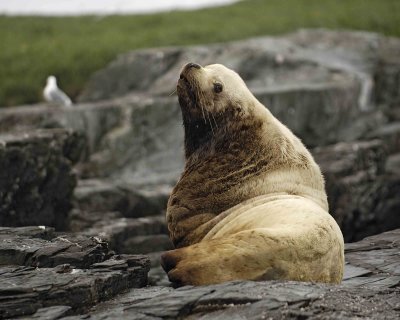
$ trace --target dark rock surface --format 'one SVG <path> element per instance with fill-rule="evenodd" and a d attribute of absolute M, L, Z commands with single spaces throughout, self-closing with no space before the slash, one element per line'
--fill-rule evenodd
<path fill-rule="evenodd" d="M 58 129 L 51 130 L 40 130 L 17 134 L 0 134 L 0 226 L 7 226 L 45 225 L 54 226 L 60 229 L 66 229 L 67 217 L 68 213 L 72 206 L 72 195 L 76 182 L 76 178 L 72 172 L 72 166 L 79 158 L 85 145 L 84 136 L 70 130 Z"/>
<path fill-rule="evenodd" d="M 0 252 L 0 265 L 18 265 L 38 267 L 53 267 L 63 264 L 69 264 L 77 268 L 87 268 L 94 263 L 100 262 L 111 256 L 107 243 L 95 237 L 90 238 L 81 236 L 67 234 L 65 235 L 55 236 L 53 228 L 47 228 L 43 226 L 38 227 L 24 228 L 0 228 L 0 239 L 1 243 Z"/>
<path fill-rule="evenodd" d="M 387 143 L 381 140 L 345 142 L 325 147 L 320 147 L 313 150 L 313 154 L 326 179 L 326 186 L 331 213 L 339 224 L 345 237 L 345 241 L 357 241 L 369 235 L 379 233 L 400 226 L 400 217 L 398 213 L 400 209 L 400 174 L 395 172 L 396 164 L 392 159 L 392 169 L 386 167 L 388 151 L 386 147 Z"/>
<path fill-rule="evenodd" d="M 92 305 L 109 298 L 127 289 L 142 287 L 147 284 L 147 276 L 150 266 L 149 259 L 141 255 L 116 255 L 108 249 L 108 244 L 99 238 L 68 234 L 56 236 L 53 228 L 39 227 L 24 227 L 22 228 L 0 228 L 0 318 L 5 318 L 32 314 L 38 311 L 35 317 L 41 316 L 46 317 L 86 311 Z M 65 307 L 54 307 L 61 304 Z M 41 309 L 51 307 L 47 310 Z"/>
<path fill-rule="evenodd" d="M 109 301 L 99 304 L 87 314 L 79 316 L 70 316 L 62 319 L 226 319 L 382 319 L 397 319 L 400 315 L 400 229 L 374 236 L 346 246 L 346 270 L 343 284 L 334 286 L 308 283 L 270 281 L 262 282 L 239 281 L 215 285 L 196 287 L 187 286 L 177 289 L 166 287 L 151 287 L 131 290 Z M 57 312 L 66 310 L 60 307 Z"/>
<path fill-rule="evenodd" d="M 119 211 L 124 217 L 131 218 L 135 218 L 159 214 L 163 210 L 166 208 L 169 193 L 161 194 L 157 197 L 156 196 L 152 197 L 147 194 L 143 194 L 138 191 L 133 186 L 118 184 L 114 182 L 96 179 L 89 179 L 85 180 L 80 180 L 74 193 L 78 208 L 83 211 L 93 212 L 100 211 Z"/>
<path fill-rule="evenodd" d="M 145 253 L 135 251 L 135 246 L 131 247 L 128 243 L 132 242 L 136 242 L 145 237 L 151 238 L 153 235 L 157 237 L 167 234 L 167 228 L 164 215 L 161 216 L 145 217 L 135 219 L 125 218 L 121 218 L 106 220 L 102 220 L 96 223 L 90 228 L 81 231 L 81 234 L 92 236 L 99 236 L 109 242 L 111 248 L 119 252 L 138 253 Z M 158 248 L 157 247 L 156 243 L 154 243 L 154 249 Z M 149 250 L 143 250 L 147 252 L 148 254 Z M 162 238 L 166 241 L 168 239 Z"/>

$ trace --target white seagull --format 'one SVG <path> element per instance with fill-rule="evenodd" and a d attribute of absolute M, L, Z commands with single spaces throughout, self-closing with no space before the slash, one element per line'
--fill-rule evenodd
<path fill-rule="evenodd" d="M 72 102 L 71 100 L 63 91 L 59 89 L 57 85 L 57 81 L 55 77 L 51 75 L 47 78 L 47 82 L 45 87 L 43 91 L 43 95 L 46 101 L 57 105 L 68 106 L 66 107 L 72 106 Z"/>

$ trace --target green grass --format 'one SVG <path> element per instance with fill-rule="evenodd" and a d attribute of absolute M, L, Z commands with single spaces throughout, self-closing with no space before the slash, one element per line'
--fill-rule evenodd
<path fill-rule="evenodd" d="M 230 6 L 190 12 L 177 12 L 147 15 L 111 16 L 102 18 L 96 17 L 72 17 L 54 18 L 32 17 L 10 17 L 0 16 L 0 106 L 8 106 L 36 102 L 41 100 L 41 91 L 47 76 L 52 73 L 60 78 L 59 84 L 70 96 L 76 97 L 91 74 L 104 66 L 118 54 L 137 48 L 219 42 L 263 35 L 273 35 L 293 31 L 299 28 L 311 28 L 318 27 L 374 31 L 393 36 L 400 36 L 400 0 L 248 0 Z"/>

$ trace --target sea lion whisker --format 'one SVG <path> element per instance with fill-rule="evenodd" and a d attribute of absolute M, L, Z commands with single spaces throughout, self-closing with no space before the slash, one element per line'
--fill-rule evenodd
<path fill-rule="evenodd" d="M 209 114 L 210 114 L 210 111 L 206 110 L 206 113 L 208 121 L 209 122 L 212 133 L 214 136 L 214 129 L 212 124 L 211 121 Z M 198 91 L 199 92 L 199 96 L 201 95 L 203 101 L 207 101 L 203 93 L 203 91 L 202 93 L 199 89 Z"/>
<path fill-rule="evenodd" d="M 200 91 L 197 85 L 196 89 L 197 93 L 198 94 L 200 103 L 199 104 L 202 112 L 202 116 L 205 124 L 207 123 L 205 117 L 204 108 L 202 103 L 201 102 L 201 101 L 205 101 L 205 99 L 204 95 L 201 91 L 201 89 Z"/>
<path fill-rule="evenodd" d="M 218 123 L 217 123 L 215 118 L 212 112 L 211 115 L 213 119 L 215 125 L 217 129 L 219 128 L 218 125 Z"/>
<path fill-rule="evenodd" d="M 214 135 L 214 131 L 211 121 L 209 114 L 210 113 L 208 110 L 206 114 L 210 125 L 210 127 L 213 135 Z"/>
<path fill-rule="evenodd" d="M 171 96 L 177 93 L 177 89 L 175 89 L 167 96 Z"/>

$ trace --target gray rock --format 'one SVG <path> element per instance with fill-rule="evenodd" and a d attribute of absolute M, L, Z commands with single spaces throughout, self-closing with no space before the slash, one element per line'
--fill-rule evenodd
<path fill-rule="evenodd" d="M 0 228 L 0 265 L 18 265 L 38 267 L 54 267 L 59 265 L 68 264 L 76 268 L 87 268 L 94 263 L 103 261 L 107 258 L 111 256 L 107 243 L 102 241 L 97 238 L 90 238 L 82 236 L 66 235 L 55 237 L 50 227 L 50 232 L 46 233 L 47 227 L 32 227 L 28 233 L 25 228 Z"/>
<path fill-rule="evenodd" d="M 50 240 L 54 238 L 55 236 L 54 228 L 50 227 L 42 226 L 31 226 L 27 227 L 22 227 L 14 228 L 4 227 L 0 227 L 0 238 L 26 237 L 27 238 L 37 238 L 46 240 Z"/>
<path fill-rule="evenodd" d="M 98 237 L 110 243 L 110 248 L 119 253 L 142 253 L 159 250 L 161 244 L 154 243 L 153 250 L 151 250 L 152 245 L 151 242 L 152 237 L 151 236 L 160 237 L 160 235 L 167 235 L 168 232 L 164 215 L 156 216 L 137 218 L 123 218 L 106 220 L 104 219 L 96 223 L 90 228 L 82 230 L 80 234 L 87 236 L 91 236 Z M 147 248 L 143 248 L 143 252 L 138 252 L 137 244 L 130 245 L 129 241 L 134 241 L 143 236 L 149 236 L 148 238 L 141 238 L 147 240 Z M 164 241 L 162 245 L 167 247 L 168 243 L 163 236 Z"/>
<path fill-rule="evenodd" d="M 68 306 L 65 306 L 61 305 L 59 306 L 55 306 L 40 308 L 36 311 L 34 315 L 29 316 L 30 319 L 49 320 L 55 320 L 67 316 L 72 313 L 72 308 Z M 26 316 L 22 316 L 24 317 L 19 317 L 15 319 L 26 319 Z"/>
<path fill-rule="evenodd" d="M 92 101 L 132 94 L 140 94 L 165 96 L 172 92 L 181 67 L 187 62 L 194 61 L 204 65 L 211 63 L 220 62 L 237 71 L 260 100 L 265 103 L 278 118 L 286 124 L 310 146 L 333 143 L 343 138 L 340 134 L 341 130 L 346 130 L 346 138 L 357 139 L 361 137 L 360 133 L 351 129 L 354 122 L 365 112 L 383 104 L 393 107 L 399 105 L 398 90 L 398 75 L 400 71 L 400 43 L 399 39 L 384 37 L 374 33 L 318 30 L 303 30 L 286 36 L 274 37 L 264 37 L 216 45 L 179 48 L 163 48 L 134 51 L 120 56 L 108 66 L 94 74 L 81 96 L 81 101 Z M 146 72 L 138 72 L 143 70 L 143 63 L 146 59 L 153 62 L 146 65 Z M 369 131 L 363 130 L 361 135 Z"/>
<path fill-rule="evenodd" d="M 222 284 L 196 287 L 188 286 L 177 289 L 157 286 L 131 290 L 109 301 L 100 303 L 88 313 L 80 316 L 70 316 L 65 319 L 125 319 L 290 319 L 340 319 L 344 318 L 397 319 L 400 315 L 399 285 L 400 281 L 400 259 L 397 253 L 400 248 L 400 228 L 393 231 L 367 238 L 362 241 L 346 245 L 346 262 L 344 279 L 342 285 L 329 285 L 295 282 L 267 281 L 263 282 L 237 281 Z"/>
<path fill-rule="evenodd" d="M 385 145 L 388 153 L 390 154 L 399 152 L 400 150 L 400 122 L 391 122 L 393 123 L 386 124 L 379 127 L 372 131 L 368 136 L 370 138 L 381 139 L 379 140 L 385 141 Z"/>
<path fill-rule="evenodd" d="M 400 153 L 395 153 L 397 154 L 390 155 L 387 159 L 385 166 L 385 172 L 389 173 L 387 174 L 392 174 L 398 176 L 400 176 Z"/>
<path fill-rule="evenodd" d="M 108 244 L 95 237 L 90 238 L 77 235 L 67 234 L 56 237 L 52 228 L 40 227 L 25 227 L 21 228 L 0 228 L 0 318 L 6 318 L 36 313 L 34 318 L 42 318 L 56 319 L 67 314 L 85 311 L 92 305 L 130 288 L 144 287 L 147 283 L 147 274 L 150 268 L 150 260 L 142 255 L 114 255 L 108 248 Z"/>
<path fill-rule="evenodd" d="M 147 268 L 135 266 L 131 267 L 128 261 L 122 260 L 114 260 L 96 266 L 92 269 L 77 269 L 67 266 L 63 268 L 41 268 L 8 266 L 0 268 L 0 317 L 5 318 L 33 314 L 39 309 L 54 306 L 67 306 L 74 312 L 83 312 L 94 304 L 111 297 L 120 292 L 133 287 L 141 287 L 147 284 Z M 39 310 L 39 314 L 43 314 L 44 310 Z"/>
<path fill-rule="evenodd" d="M 400 200 L 398 196 L 400 189 L 400 175 L 386 173 L 387 148 L 381 140 L 372 140 L 347 143 L 341 143 L 330 146 L 313 149 L 313 154 L 325 177 L 330 211 L 341 228 L 346 241 L 357 241 L 367 236 L 400 227 L 400 220 L 396 213 L 400 208 Z"/>
<path fill-rule="evenodd" d="M 70 211 L 69 218 L 69 231 L 74 232 L 80 232 L 90 228 L 97 223 L 101 221 L 112 221 L 123 217 L 120 212 L 106 212 L 100 211 L 96 212 L 92 211 L 82 211 L 78 209 L 74 209 Z"/>
<path fill-rule="evenodd" d="M 384 143 L 380 140 L 375 140 L 368 141 L 357 141 L 345 143 L 345 142 L 340 143 L 324 147 L 319 147 L 312 150 L 312 154 L 326 177 L 331 175 L 337 178 L 345 177 L 361 171 L 365 171 L 368 177 L 372 179 L 383 173 L 387 154 Z"/>
<path fill-rule="evenodd" d="M 61 229 L 66 229 L 68 211 L 72 208 L 71 197 L 77 180 L 72 172 L 72 165 L 77 159 L 85 144 L 82 136 L 70 130 L 58 129 L 51 130 L 40 130 L 16 134 L 0 134 L 0 167 L 3 168 L 0 173 L 0 226 L 9 226 L 49 225 Z"/>
<path fill-rule="evenodd" d="M 161 251 L 165 251 L 174 249 L 172 242 L 167 234 L 153 234 L 151 235 L 140 236 L 132 237 L 128 238 L 122 245 L 119 249 L 121 252 L 130 253 L 134 254 L 135 253 L 145 254 L 153 252 Z"/>
<path fill-rule="evenodd" d="M 74 193 L 78 208 L 82 211 L 96 212 L 101 211 L 106 212 L 115 211 L 119 212 L 125 217 L 134 218 L 160 214 L 166 207 L 167 197 L 164 197 L 163 203 L 160 203 L 159 199 L 152 197 L 147 197 L 146 195 L 139 192 L 133 187 L 128 185 L 118 184 L 109 181 L 94 179 L 88 180 L 80 180 Z"/>

